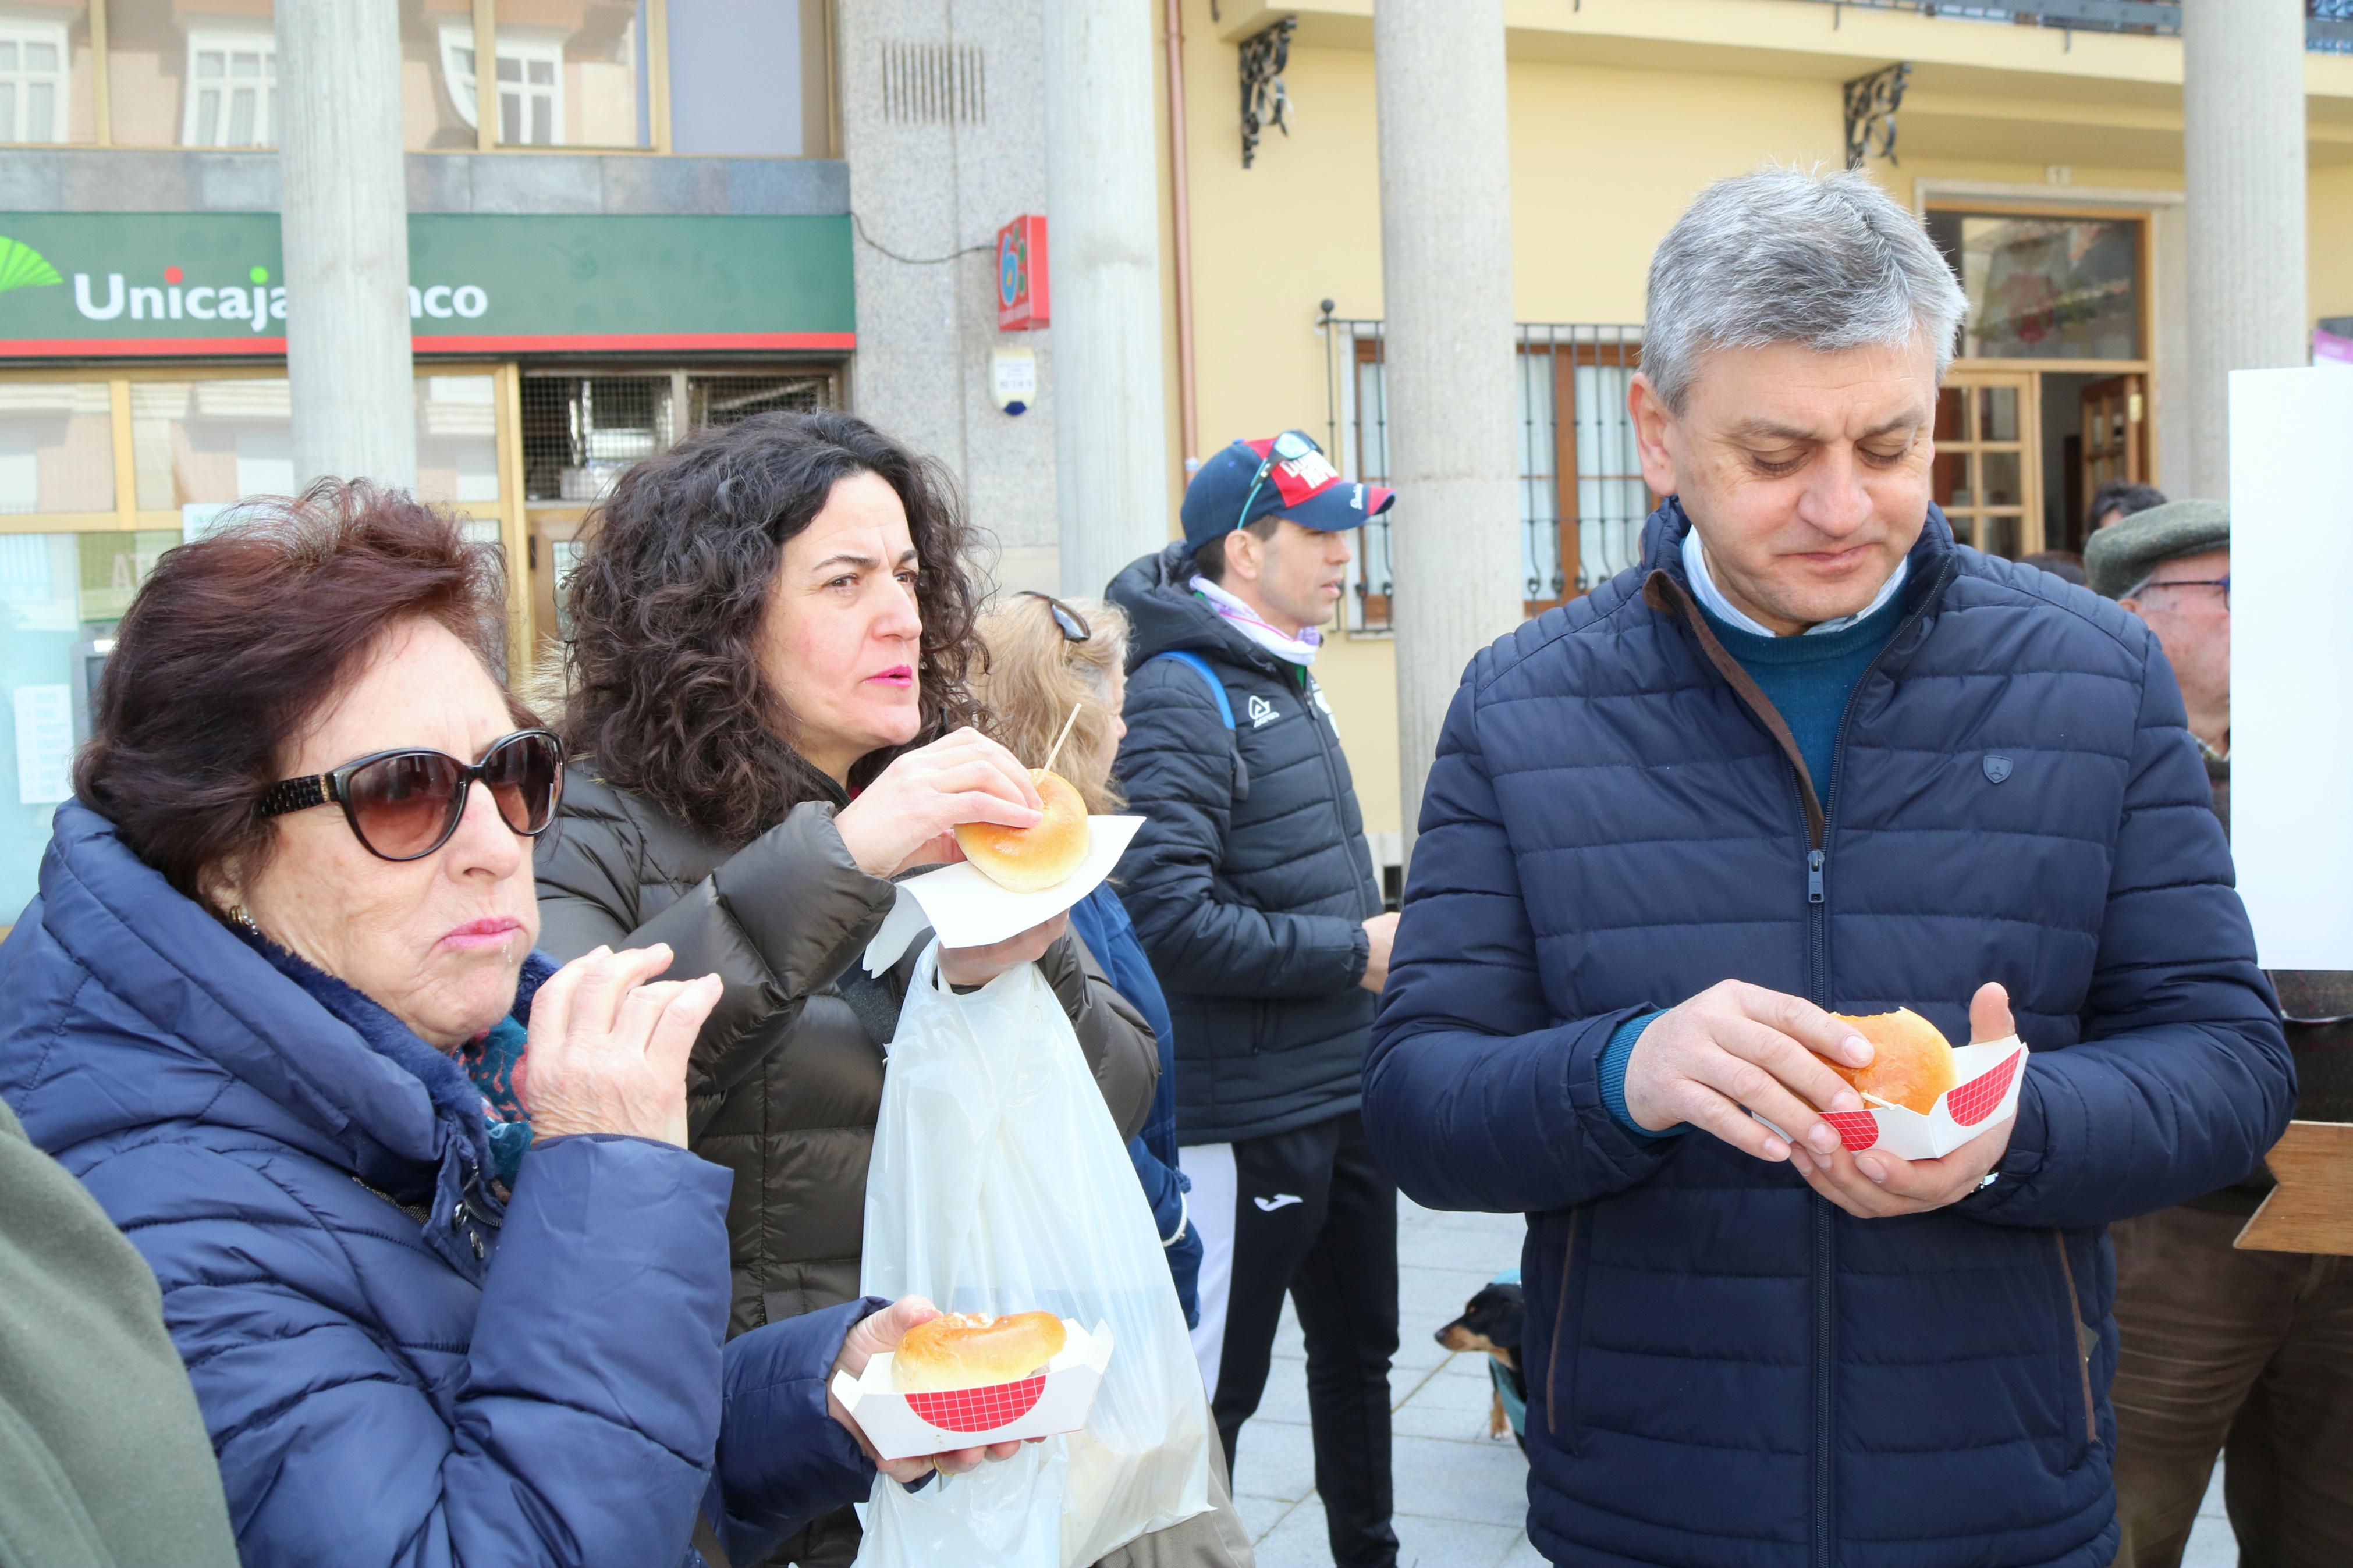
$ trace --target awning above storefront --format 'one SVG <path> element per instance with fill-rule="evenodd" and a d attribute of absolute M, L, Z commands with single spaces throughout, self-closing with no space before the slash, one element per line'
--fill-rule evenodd
<path fill-rule="evenodd" d="M 849 221 L 845 216 L 415 215 L 409 218 L 409 308 L 417 353 L 848 351 L 856 345 Z M 282 355 L 288 297 L 275 214 L 18 213 L 0 216 L 0 360 L 115 356 Z"/>

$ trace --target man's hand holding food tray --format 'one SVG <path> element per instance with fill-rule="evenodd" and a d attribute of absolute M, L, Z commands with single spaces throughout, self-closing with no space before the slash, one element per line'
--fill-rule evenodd
<path fill-rule="evenodd" d="M 2006 1151 L 2029 1052 L 2016 1033 L 2003 986 L 1982 985 L 1970 1002 L 1971 1044 L 1956 1049 L 1929 1021 L 1907 1008 L 1865 1016 L 1831 1014 L 1798 997 L 1728 980 L 1659 1016 L 1645 1027 L 1627 1062 L 1624 1101 L 1636 1124 L 1657 1131 L 1684 1121 L 1767 1161 L 1788 1161 L 1816 1191 L 1851 1214 L 1866 1218 L 1922 1212 L 1955 1203 L 1986 1183 Z"/>

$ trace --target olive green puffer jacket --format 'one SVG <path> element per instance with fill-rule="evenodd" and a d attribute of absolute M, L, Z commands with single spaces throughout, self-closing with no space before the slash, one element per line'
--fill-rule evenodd
<path fill-rule="evenodd" d="M 865 1182 L 883 1082 L 884 1054 L 916 956 L 928 942 L 921 938 L 894 969 L 869 981 L 857 961 L 894 902 L 893 885 L 860 870 L 833 825 L 834 803 L 808 802 L 733 856 L 640 798 L 599 781 L 587 763 L 568 769 L 559 829 L 536 853 L 542 948 L 562 962 L 596 948 L 670 944 L 675 976 L 718 973 L 727 986 L 696 1047 L 690 1069 L 690 1123 L 694 1151 L 736 1173 L 729 1221 L 734 1275 L 731 1334 L 858 1297 Z M 1159 1058 L 1152 1030 L 1066 935 L 1039 963 L 1064 1007 L 1124 1140 L 1142 1127 L 1156 1080 Z"/>

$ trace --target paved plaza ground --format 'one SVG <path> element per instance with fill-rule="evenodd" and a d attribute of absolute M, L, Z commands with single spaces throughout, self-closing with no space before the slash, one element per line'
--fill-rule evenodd
<path fill-rule="evenodd" d="M 1466 1300 L 1498 1271 L 1517 1263 L 1523 1226 L 1518 1215 L 1443 1214 L 1400 1198 L 1400 1351 L 1392 1374 L 1397 1519 L 1402 1568 L 1545 1568 L 1525 1534 L 1525 1462 L 1515 1445 L 1487 1438 L 1490 1385 L 1483 1355 L 1449 1353 L 1433 1342 L 1433 1331 L 1460 1313 Z M 1271 1377 L 1259 1413 L 1241 1433 L 1235 1481 L 1238 1507 L 1256 1542 L 1259 1568 L 1330 1568 L 1322 1504 L 1314 1489 L 1303 1345 L 1295 1319 L 1287 1309 Z M 2234 1568 L 2237 1556 L 2221 1505 L 2219 1468 L 2183 1562 L 2183 1568 Z"/>

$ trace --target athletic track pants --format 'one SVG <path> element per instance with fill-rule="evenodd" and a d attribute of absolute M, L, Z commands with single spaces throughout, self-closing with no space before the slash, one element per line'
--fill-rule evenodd
<path fill-rule="evenodd" d="M 1206 1246 L 1199 1287 L 1200 1321 L 1192 1337 L 1229 1467 L 1234 1465 L 1239 1431 L 1261 1403 L 1285 1292 L 1294 1302 L 1304 1335 L 1316 1478 L 1336 1568 L 1391 1568 L 1398 1547 L 1393 1529 L 1389 1371 L 1398 1334 L 1396 1188 L 1374 1160 L 1357 1111 L 1268 1137 L 1180 1148 L 1180 1165 L 1192 1183 L 1188 1212 Z"/>

